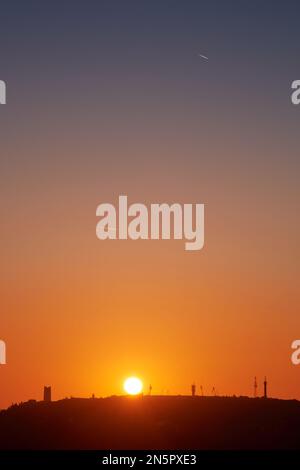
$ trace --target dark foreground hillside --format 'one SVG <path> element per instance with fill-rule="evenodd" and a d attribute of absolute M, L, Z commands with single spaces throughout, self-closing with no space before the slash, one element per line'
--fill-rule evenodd
<path fill-rule="evenodd" d="M 67 399 L 51 403 L 37 402 L 28 402 L 0 412 L 0 449 L 7 449 L 300 449 L 300 402 L 269 399 L 206 397 L 154 396 L 152 397 L 114 397 L 102 399 Z"/>

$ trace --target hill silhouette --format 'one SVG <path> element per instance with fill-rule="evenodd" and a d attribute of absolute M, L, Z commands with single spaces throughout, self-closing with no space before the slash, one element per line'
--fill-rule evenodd
<path fill-rule="evenodd" d="M 31 449 L 35 450 L 60 449 L 166 449 L 220 449 L 244 450 L 265 449 L 300 449 L 300 402 L 293 400 L 285 400 L 239 397 L 144 396 L 145 397 L 117 397 L 84 399 L 72 398 L 48 403 L 31 401 L 13 406 L 0 412 L 0 449 Z"/>

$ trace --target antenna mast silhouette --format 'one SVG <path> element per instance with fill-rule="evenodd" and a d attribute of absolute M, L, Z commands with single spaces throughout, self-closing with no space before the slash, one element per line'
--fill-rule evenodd
<path fill-rule="evenodd" d="M 257 383 L 257 379 L 255 375 L 254 380 L 254 398 L 258 397 L 257 396 L 257 390 L 258 386 Z"/>

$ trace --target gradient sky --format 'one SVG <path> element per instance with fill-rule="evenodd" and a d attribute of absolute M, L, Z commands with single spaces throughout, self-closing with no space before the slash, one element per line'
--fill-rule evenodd
<path fill-rule="evenodd" d="M 8 365 L 0 367 L 0 407 L 31 398 L 41 399 L 43 386 L 52 384 L 54 397 L 122 394 L 122 381 L 134 373 L 153 386 L 153 393 L 189 393 L 193 380 L 209 394 L 214 386 L 222 394 L 253 394 L 253 377 L 257 375 L 261 394 L 264 375 L 268 376 L 271 396 L 300 398 L 300 370 L 290 362 L 292 340 L 300 338 L 299 245 L 300 226 L 299 145 L 300 107 L 291 105 L 291 81 L 300 78 L 300 58 L 299 1 L 244 1 L 70 1 L 49 2 L 2 0 L 0 8 L 0 78 L 7 83 L 7 106 L 0 106 L 1 255 L 0 280 L 0 338 L 6 341 Z M 99 241 L 95 236 L 97 205 L 102 202 L 116 203 L 119 194 L 128 194 L 129 202 L 206 203 L 205 249 L 198 252 L 185 252 L 183 241 Z M 209 57 L 208 62 L 198 57 L 198 52 Z"/>

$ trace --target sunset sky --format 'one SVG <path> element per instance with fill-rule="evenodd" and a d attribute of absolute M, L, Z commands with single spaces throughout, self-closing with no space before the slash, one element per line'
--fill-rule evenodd
<path fill-rule="evenodd" d="M 291 82 L 300 78 L 300 58 L 299 2 L 243 1 L 63 1 L 55 3 L 11 1 L 0 2 L 0 79 L 7 83 L 7 104 L 0 106 L 1 255 L 0 310 L 0 338 L 7 344 L 7 365 L 0 367 L 0 407 L 32 398 L 41 399 L 44 385 L 52 385 L 54 397 L 122 394 L 123 379 L 133 374 L 143 379 L 146 389 L 152 383 L 152 393 L 188 394 L 193 381 L 209 395 L 214 386 L 220 394 L 253 395 L 253 378 L 258 377 L 260 395 L 265 374 L 268 378 L 270 396 L 300 399 L 300 366 L 291 365 L 291 342 L 300 338 L 300 263 L 299 106 L 291 105 Z M 103 202 L 117 203 L 119 194 L 126 194 L 130 203 L 205 203 L 205 245 L 203 251 L 185 251 L 183 241 L 101 241 L 96 238 L 96 207 Z"/>

